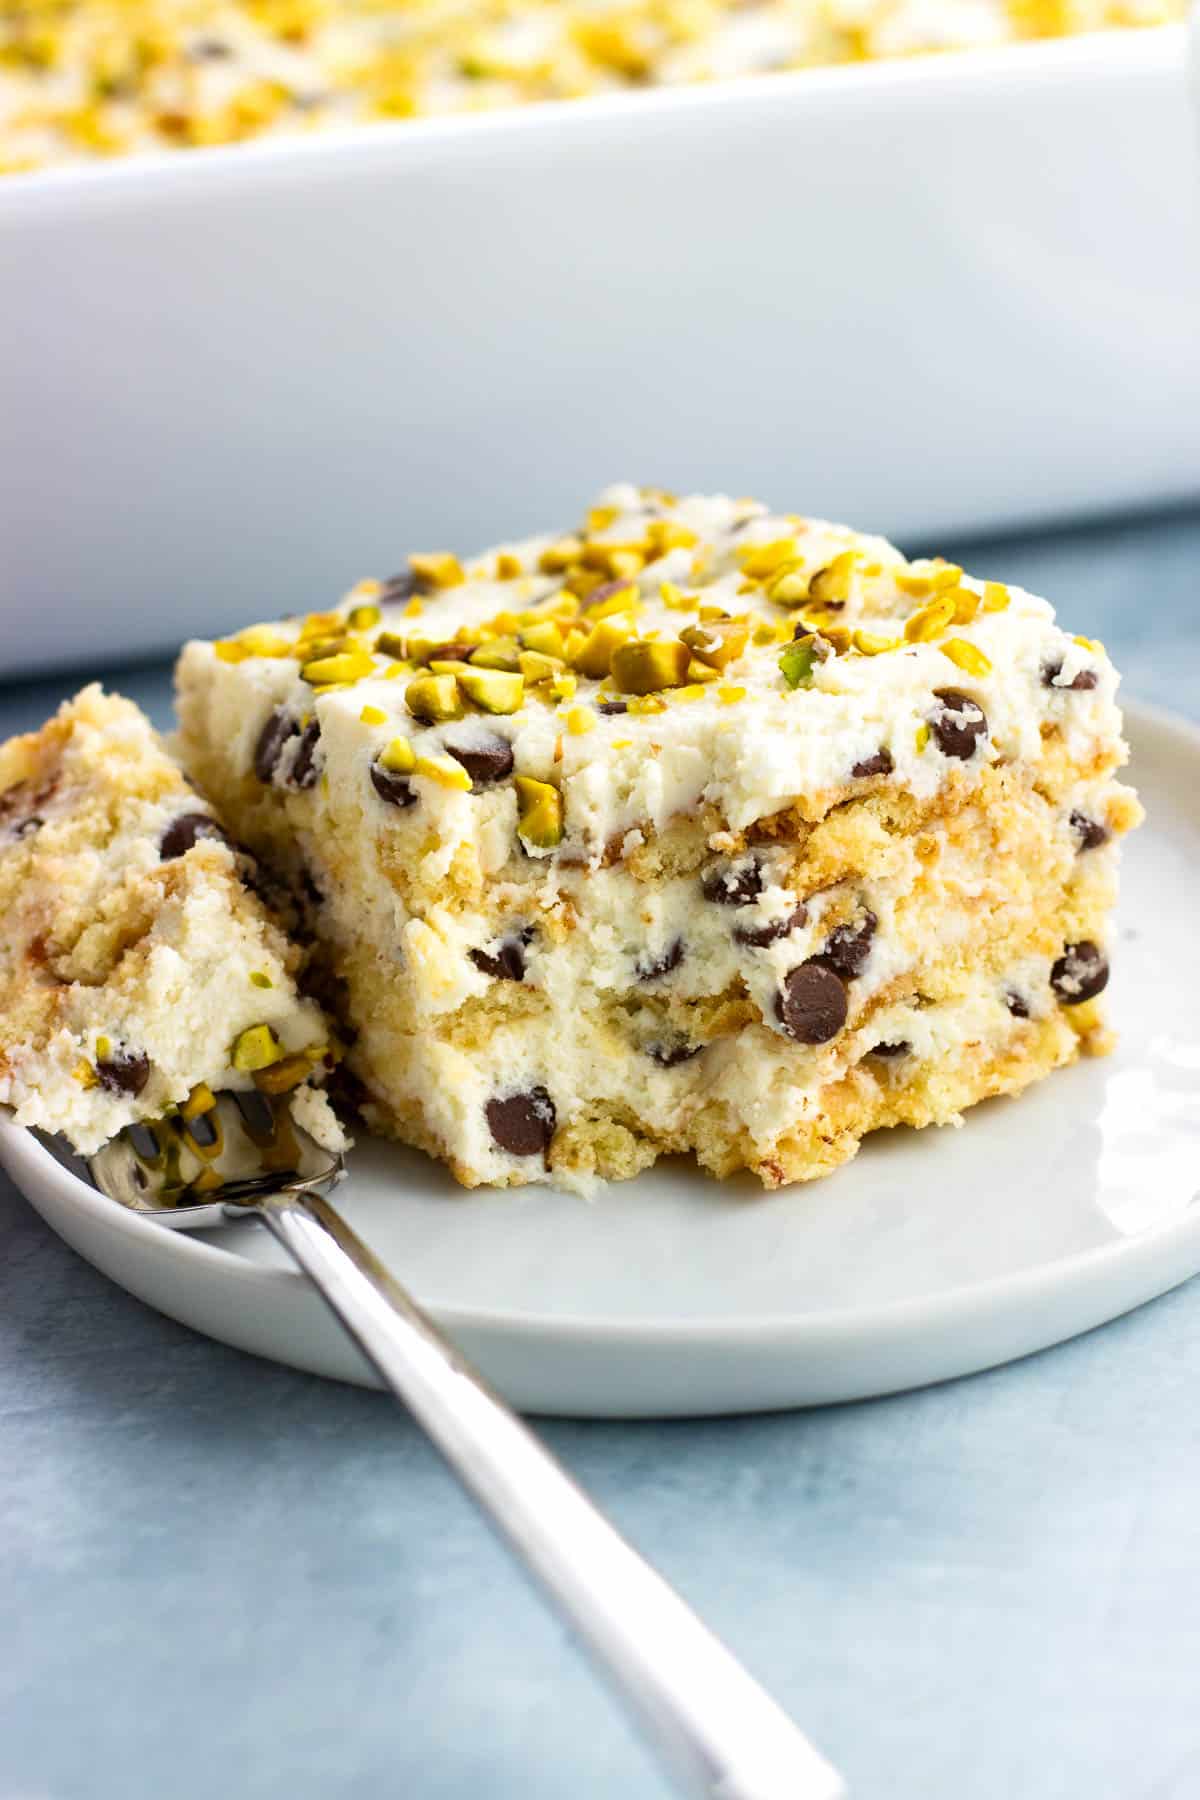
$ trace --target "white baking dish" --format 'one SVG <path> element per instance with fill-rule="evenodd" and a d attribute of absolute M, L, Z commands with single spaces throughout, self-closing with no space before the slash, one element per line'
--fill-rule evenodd
<path fill-rule="evenodd" d="M 361 573 L 389 574 L 410 547 L 461 547 L 576 515 L 590 490 L 615 477 L 743 491 L 928 543 L 936 536 L 1182 497 L 1200 491 L 1200 250 L 1183 29 L 1164 29 L 595 100 L 39 174 L 0 181 L 0 672 L 170 648 L 185 634 L 326 601 Z"/>

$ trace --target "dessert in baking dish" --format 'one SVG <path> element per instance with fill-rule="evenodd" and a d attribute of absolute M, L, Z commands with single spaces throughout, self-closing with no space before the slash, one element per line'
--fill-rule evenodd
<path fill-rule="evenodd" d="M 475 111 L 638 87 L 703 82 L 767 71 L 975 47 L 1184 17 L 1184 0 L 780 0 L 455 0 L 121 0 L 16 0 L 0 11 L 0 171 L 151 149 L 205 146 L 364 121 Z"/>
<path fill-rule="evenodd" d="M 253 1097 L 259 1119 L 286 1112 L 328 1149 L 341 1150 L 347 1142 L 321 1087 L 332 1065 L 330 1026 L 316 1003 L 297 992 L 298 951 L 285 936 L 252 885 L 260 878 L 252 859 L 232 843 L 211 808 L 192 788 L 135 705 L 91 686 L 69 703 L 41 731 L 0 744 L 0 1101 L 13 1107 L 17 1122 L 60 1133 L 87 1155 L 128 1126 L 170 1115 L 179 1129 L 161 1139 L 160 1151 L 201 1174 L 219 1134 L 205 1119 L 222 1089 Z"/>
<path fill-rule="evenodd" d="M 619 486 L 603 494 L 577 530 L 499 547 L 462 565 L 453 554 L 415 555 L 397 578 L 362 583 L 336 609 L 186 646 L 177 672 L 182 757 L 239 835 L 299 897 L 353 1045 L 348 1054 L 370 1123 L 443 1159 L 464 1185 L 631 1176 L 666 1152 L 689 1152 L 718 1176 L 749 1168 L 770 1188 L 828 1173 L 879 1126 L 956 1122 L 975 1101 L 1020 1088 L 1109 1040 L 1103 1010 L 1118 838 L 1140 818 L 1136 797 L 1113 778 L 1125 757 L 1114 670 L 1101 645 L 1059 628 L 1047 602 L 937 560 L 910 562 L 883 540 L 746 501 Z"/>

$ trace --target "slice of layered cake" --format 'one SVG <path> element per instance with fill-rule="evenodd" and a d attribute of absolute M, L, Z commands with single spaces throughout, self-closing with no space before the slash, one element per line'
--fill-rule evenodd
<path fill-rule="evenodd" d="M 1047 602 L 937 560 L 909 562 L 884 541 L 745 501 L 615 486 L 574 532 L 501 546 L 463 565 L 451 553 L 413 556 L 400 577 L 362 583 L 335 609 L 186 648 L 177 673 L 183 757 L 192 775 L 304 907 L 346 1025 L 370 1123 L 443 1159 L 463 1184 L 629 1177 L 666 1152 L 689 1152 L 719 1176 L 748 1167 L 769 1187 L 826 1174 L 878 1126 L 955 1122 L 974 1101 L 1011 1092 L 1109 1041 L 1102 1010 L 1119 836 L 1140 818 L 1136 797 L 1113 779 L 1125 756 L 1113 668 L 1101 645 L 1058 628 Z"/>
<path fill-rule="evenodd" d="M 299 956 L 255 890 L 261 878 L 253 859 L 232 842 L 210 805 L 193 789 L 136 706 L 90 686 L 38 732 L 0 744 L 0 1102 L 11 1106 L 19 1123 L 61 1133 L 85 1155 L 136 1122 L 172 1120 L 169 1154 L 194 1174 L 217 1148 L 217 1127 L 205 1122 L 222 1090 L 253 1096 L 261 1113 L 285 1112 L 329 1150 L 347 1142 L 322 1090 L 333 1057 L 331 1029 L 319 1006 L 296 989 Z"/>

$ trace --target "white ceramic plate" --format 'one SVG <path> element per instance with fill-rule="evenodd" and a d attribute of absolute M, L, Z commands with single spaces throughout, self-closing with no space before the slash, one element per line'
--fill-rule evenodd
<path fill-rule="evenodd" d="M 1062 1071 L 1019 1101 L 993 1101 L 975 1110 L 962 1130 L 880 1133 L 847 1169 L 823 1183 L 765 1197 L 754 1182 L 714 1184 L 683 1164 L 612 1188 L 594 1203 L 547 1191 L 464 1193 L 422 1156 L 373 1142 L 358 1149 L 337 1204 L 507 1396 L 529 1411 L 628 1416 L 755 1410 L 849 1399 L 952 1377 L 1043 1348 L 1110 1319 L 1200 1271 L 1200 935 L 1194 930 L 1195 872 L 1200 865 L 1200 731 L 1131 707 L 1134 774 L 1150 816 L 1129 846 L 1112 990 L 1122 1045 L 1115 1057 Z M 267 1237 L 248 1224 L 203 1239 L 163 1230 L 94 1195 L 32 1136 L 0 1121 L 0 1159 L 43 1216 L 78 1251 L 130 1291 L 202 1332 L 273 1359 L 355 1382 L 369 1377 L 302 1277 L 283 1265 Z"/>

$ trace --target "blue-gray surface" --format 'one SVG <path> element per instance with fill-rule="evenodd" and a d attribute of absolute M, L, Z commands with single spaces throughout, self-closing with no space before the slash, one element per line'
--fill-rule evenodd
<path fill-rule="evenodd" d="M 413 1428 L 384 1400 L 250 1360 L 154 1315 L 74 1258 L 0 1177 L 0 1800 L 334 1800 L 651 1800 L 666 1790 L 557 1627 L 525 1589 Z M 1016 1366 L 921 1393 L 816 1413 L 666 1425 L 549 1424 L 547 1437 L 592 1491 L 847 1771 L 858 1800 L 1188 1800 L 1200 1793 L 1200 1285 L 1195 1283 L 1100 1332 Z M 1051 594 L 1070 620 L 1107 641 L 1126 670 L 1128 691 L 1200 717 L 1200 514 L 971 548 L 972 566 Z M 71 681 L 0 692 L 0 734 L 38 722 Z M 161 670 L 120 673 L 119 684 L 166 722 L 167 680 Z"/>

